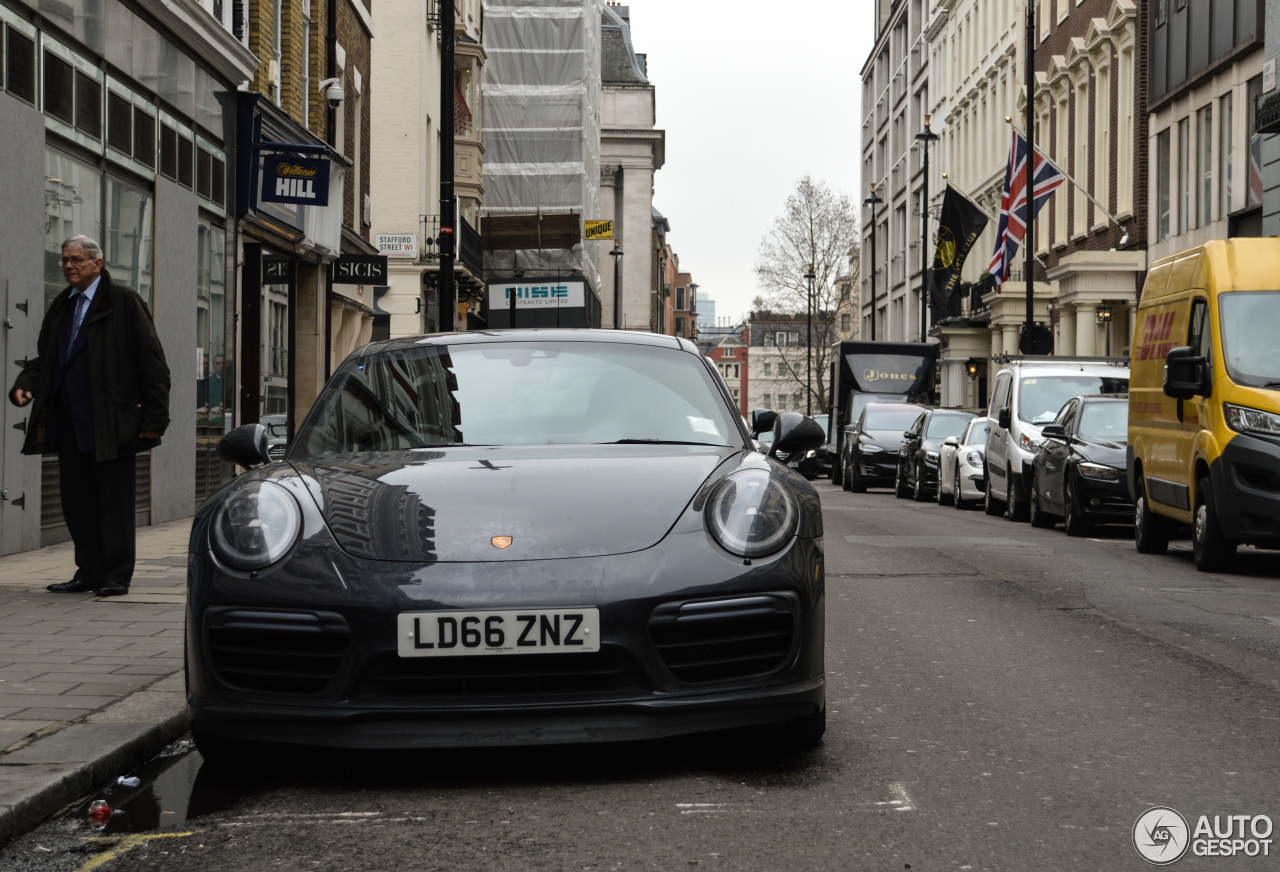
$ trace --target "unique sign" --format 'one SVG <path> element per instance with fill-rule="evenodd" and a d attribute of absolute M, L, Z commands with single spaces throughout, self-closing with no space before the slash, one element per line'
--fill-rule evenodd
<path fill-rule="evenodd" d="M 345 254 L 332 263 L 332 280 L 334 284 L 370 284 L 383 285 L 387 284 L 388 268 L 388 257 L 384 255 L 355 255 Z"/>
<path fill-rule="evenodd" d="M 288 203 L 323 207 L 328 205 L 330 168 L 328 159 L 302 158 L 279 154 L 267 154 L 263 160 L 261 200 L 265 202 Z"/>
<path fill-rule="evenodd" d="M 1264 94 L 1276 89 L 1276 62 L 1274 58 L 1265 62 L 1263 66 L 1263 88 Z"/>
<path fill-rule="evenodd" d="M 612 240 L 614 237 L 613 227 L 614 223 L 612 220 L 585 220 L 585 227 L 584 238 L 588 240 Z"/>
<path fill-rule="evenodd" d="M 376 234 L 375 243 L 381 255 L 389 257 L 417 259 L 418 255 L 418 238 L 416 234 Z"/>
<path fill-rule="evenodd" d="M 490 284 L 490 309 L 509 309 L 513 292 L 515 296 L 517 309 L 585 307 L 585 282 L 579 279 L 571 280 L 551 280 L 498 282 Z"/>
<path fill-rule="evenodd" d="M 877 354 L 846 354 L 846 361 L 855 376 L 858 389 L 867 392 L 893 394 L 903 394 L 918 393 L 933 365 L 933 360 L 926 356 Z"/>
<path fill-rule="evenodd" d="M 274 284 L 287 283 L 289 279 L 289 259 L 284 257 L 277 257 L 263 256 L 262 261 L 262 280 L 264 284 Z"/>

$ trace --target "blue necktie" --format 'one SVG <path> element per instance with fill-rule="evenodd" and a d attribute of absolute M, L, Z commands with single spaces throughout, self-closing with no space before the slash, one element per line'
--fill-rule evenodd
<path fill-rule="evenodd" d="M 85 304 L 88 298 L 83 292 L 78 292 L 75 296 L 75 307 L 70 338 L 68 344 L 68 356 L 73 346 L 84 316 Z"/>

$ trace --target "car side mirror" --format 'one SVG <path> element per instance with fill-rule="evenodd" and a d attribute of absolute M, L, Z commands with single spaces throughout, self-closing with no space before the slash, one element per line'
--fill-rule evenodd
<path fill-rule="evenodd" d="M 1199 394 L 1207 396 L 1211 391 L 1210 381 L 1205 358 L 1189 345 L 1171 349 L 1168 353 L 1164 372 L 1163 387 L 1164 393 L 1169 397 L 1182 400 L 1188 400 Z"/>
<path fill-rule="evenodd" d="M 959 437 L 951 436 L 945 439 L 943 443 L 944 446 L 948 446 L 959 447 L 960 443 Z"/>
<path fill-rule="evenodd" d="M 764 409 L 754 409 L 751 414 L 751 435 L 753 439 L 757 438 L 760 433 L 774 429 L 776 421 L 778 417 L 778 413 L 772 410 Z"/>
<path fill-rule="evenodd" d="M 241 426 L 227 433 L 220 441 L 216 450 L 219 457 L 228 462 L 247 469 L 272 462 L 267 447 L 267 428 L 258 422 Z"/>
<path fill-rule="evenodd" d="M 903 432 L 904 439 L 908 440 L 913 440 L 919 437 L 920 434 L 918 430 L 910 429 Z"/>
<path fill-rule="evenodd" d="M 814 419 L 796 412 L 786 412 L 776 415 L 774 426 L 774 441 L 768 456 L 775 457 L 780 451 L 789 455 L 815 450 L 825 444 L 825 431 Z"/>
<path fill-rule="evenodd" d="M 1066 430 L 1062 425 L 1050 423 L 1043 427 L 1041 433 L 1044 438 L 1049 438 L 1065 440 L 1067 436 Z"/>
<path fill-rule="evenodd" d="M 1004 408 L 999 411 L 997 421 L 998 425 L 1001 429 L 1008 430 L 1011 426 L 1011 414 L 1010 409 Z"/>

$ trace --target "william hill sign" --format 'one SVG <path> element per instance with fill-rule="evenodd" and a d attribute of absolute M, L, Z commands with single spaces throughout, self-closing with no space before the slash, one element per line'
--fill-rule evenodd
<path fill-rule="evenodd" d="M 268 202 L 298 204 L 324 207 L 328 205 L 329 183 L 329 161 L 325 159 L 310 159 L 278 154 L 266 154 L 263 158 L 261 201 Z"/>

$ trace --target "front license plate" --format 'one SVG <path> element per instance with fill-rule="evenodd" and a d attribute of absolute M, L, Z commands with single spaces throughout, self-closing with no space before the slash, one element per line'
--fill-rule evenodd
<path fill-rule="evenodd" d="M 410 657 L 597 652 L 600 648 L 599 615 L 597 608 L 578 609 L 531 609 L 504 611 L 460 611 L 401 613 L 398 617 L 398 652 L 400 657 Z"/>

